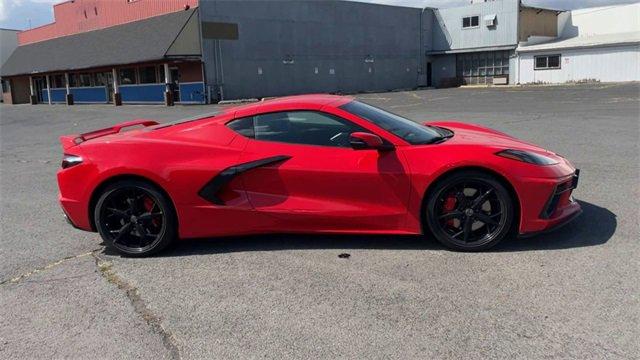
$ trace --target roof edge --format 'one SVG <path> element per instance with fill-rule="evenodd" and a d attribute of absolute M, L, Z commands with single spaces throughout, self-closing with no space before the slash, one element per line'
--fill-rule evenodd
<path fill-rule="evenodd" d="M 541 47 L 533 48 L 533 46 L 530 48 L 525 47 L 519 48 L 521 47 L 516 48 L 517 53 L 523 53 L 543 51 L 569 50 L 578 49 L 593 48 L 614 47 L 618 46 L 635 45 L 640 45 L 640 40 L 623 40 L 623 41 L 598 44 L 579 44 L 567 46 L 549 47 Z"/>

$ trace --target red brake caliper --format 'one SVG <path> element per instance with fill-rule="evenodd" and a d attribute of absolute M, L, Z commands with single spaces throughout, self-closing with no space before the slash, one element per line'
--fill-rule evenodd
<path fill-rule="evenodd" d="M 451 212 L 455 209 L 457 204 L 457 200 L 455 196 L 453 194 L 449 194 L 445 200 L 443 206 L 443 213 L 446 214 Z M 447 225 L 453 227 L 454 225 L 453 223 L 454 219 L 450 219 L 447 221 Z"/>
<path fill-rule="evenodd" d="M 145 197 L 143 201 L 143 205 L 146 211 L 147 212 L 151 212 L 153 209 L 154 205 L 154 201 L 149 197 Z M 158 221 L 156 218 L 154 218 L 153 217 L 152 222 L 155 226 L 158 226 Z"/>

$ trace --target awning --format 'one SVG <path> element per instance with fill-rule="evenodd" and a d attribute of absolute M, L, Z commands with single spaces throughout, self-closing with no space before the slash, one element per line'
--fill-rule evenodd
<path fill-rule="evenodd" d="M 506 45 L 502 46 L 495 46 L 475 48 L 465 48 L 449 50 L 435 50 L 426 52 L 426 55 L 435 55 L 452 54 L 467 53 L 478 52 L 497 51 L 512 50 L 516 48 L 516 45 Z"/>
<path fill-rule="evenodd" d="M 176 52 L 172 49 L 177 46 L 180 48 L 180 56 L 200 56 L 199 35 L 197 29 L 197 8 L 154 17 L 121 25 L 24 45 L 15 49 L 0 71 L 0 75 L 7 76 L 74 70 L 161 60 Z M 196 22 L 195 28 L 191 22 Z"/>
<path fill-rule="evenodd" d="M 494 26 L 496 25 L 496 21 L 497 15 L 495 14 L 488 14 L 490 15 L 486 15 L 483 17 L 483 21 L 485 25 L 485 26 L 489 27 Z"/>

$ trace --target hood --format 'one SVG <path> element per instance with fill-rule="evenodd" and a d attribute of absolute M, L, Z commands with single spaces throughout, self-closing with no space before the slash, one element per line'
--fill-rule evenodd
<path fill-rule="evenodd" d="M 455 145 L 470 145 L 492 147 L 497 150 L 508 149 L 528 150 L 545 154 L 557 155 L 534 144 L 518 139 L 502 132 L 474 124 L 448 121 L 430 121 L 423 124 L 444 128 L 454 132 L 454 136 L 442 144 Z"/>

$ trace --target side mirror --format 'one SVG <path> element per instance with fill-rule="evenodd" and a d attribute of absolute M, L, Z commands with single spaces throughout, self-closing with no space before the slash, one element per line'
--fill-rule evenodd
<path fill-rule="evenodd" d="M 357 150 L 370 149 L 385 150 L 389 150 L 393 149 L 393 145 L 385 144 L 380 137 L 374 134 L 363 132 L 355 132 L 350 135 L 349 142 L 353 149 Z"/>

